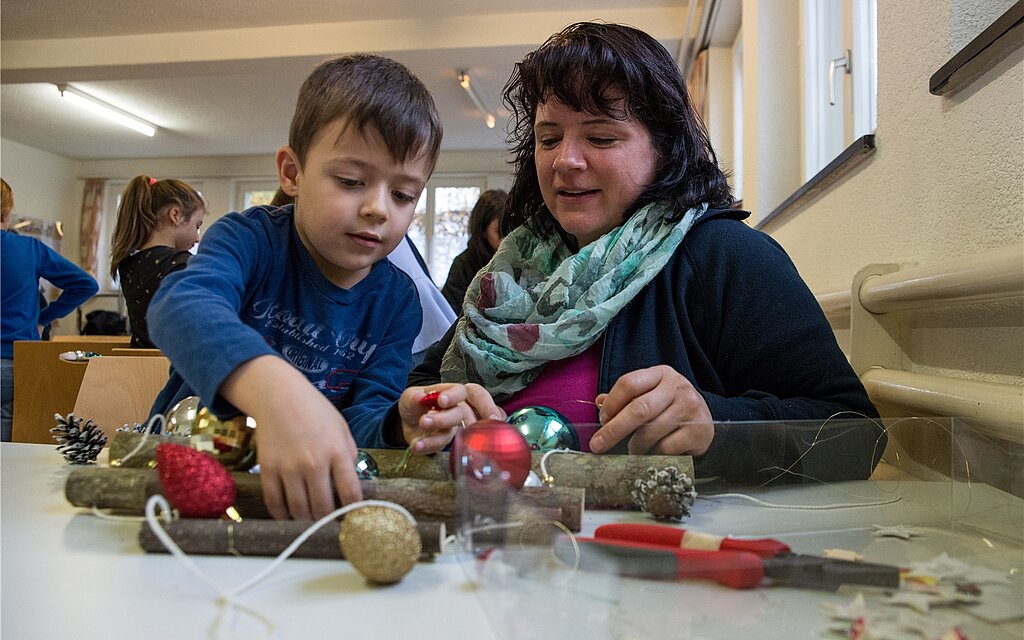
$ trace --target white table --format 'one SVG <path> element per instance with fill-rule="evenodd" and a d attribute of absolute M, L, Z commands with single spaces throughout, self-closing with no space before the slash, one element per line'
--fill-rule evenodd
<path fill-rule="evenodd" d="M 714 584 L 621 580 L 582 572 L 553 588 L 508 576 L 506 589 L 489 575 L 484 586 L 474 586 L 461 559 L 441 555 L 434 563 L 420 563 L 400 584 L 382 588 L 369 587 L 347 562 L 292 558 L 238 599 L 274 622 L 277 637 L 451 639 L 544 638 L 819 638 L 826 622 L 821 603 L 846 604 L 854 592 L 829 593 L 775 587 L 737 592 Z M 4 639 L 37 638 L 208 638 L 222 610 L 214 594 L 171 555 L 142 553 L 137 542 L 139 523 L 105 521 L 66 503 L 62 492 L 68 468 L 52 445 L 0 444 L 0 579 L 0 634 Z M 861 551 L 869 561 L 900 564 L 929 559 L 943 551 L 968 562 L 1000 570 L 1016 567 L 1016 576 L 1001 598 L 1022 599 L 1021 501 L 988 487 L 971 486 L 969 504 L 965 488 L 947 483 L 899 482 L 759 489 L 755 496 L 766 502 L 803 505 L 897 501 L 875 506 L 821 510 L 774 509 L 735 498 L 699 500 L 685 527 L 713 533 L 784 539 L 797 552 L 820 554 L 825 547 Z M 194 557 L 201 569 L 227 588 L 240 584 L 268 565 L 270 558 Z M 1021 620 L 991 624 L 971 615 L 964 627 L 971 639 L 1024 637 Z M 909 541 L 873 537 L 871 524 L 913 524 L 926 535 Z M 652 522 L 638 512 L 587 512 L 583 535 L 605 522 Z M 239 612 L 235 638 L 268 638 L 266 628 L 252 618 Z"/>

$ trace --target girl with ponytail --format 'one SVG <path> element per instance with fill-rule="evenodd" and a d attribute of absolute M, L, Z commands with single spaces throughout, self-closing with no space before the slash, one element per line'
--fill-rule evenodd
<path fill-rule="evenodd" d="M 120 280 L 127 307 L 132 338 L 131 347 L 153 348 L 146 322 L 146 311 L 153 296 L 163 278 L 170 273 L 184 268 L 190 255 L 188 250 L 199 241 L 199 229 L 206 211 L 206 205 L 201 195 L 192 187 L 183 181 L 172 179 L 157 180 L 141 174 L 130 181 L 123 192 L 112 241 L 110 274 Z"/>

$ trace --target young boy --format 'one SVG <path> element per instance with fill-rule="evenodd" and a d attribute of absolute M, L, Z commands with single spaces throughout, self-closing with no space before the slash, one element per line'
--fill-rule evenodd
<path fill-rule="evenodd" d="M 316 68 L 301 88 L 287 144 L 275 155 L 282 190 L 294 199 L 294 206 L 256 208 L 229 214 L 210 227 L 189 267 L 166 278 L 152 301 L 148 315 L 151 337 L 173 363 L 170 380 L 154 404 L 153 412 L 166 413 L 179 399 L 195 394 L 218 416 L 225 417 L 241 412 L 254 418 L 265 503 L 274 518 L 318 519 L 335 508 L 334 488 L 345 504 L 362 498 L 355 470 L 356 447 L 384 447 L 380 422 L 404 389 L 410 366 L 412 345 L 422 323 L 414 283 L 385 257 L 404 239 L 421 192 L 435 165 L 442 135 L 440 119 L 428 90 L 403 65 L 383 57 L 359 54 L 331 60 Z"/>

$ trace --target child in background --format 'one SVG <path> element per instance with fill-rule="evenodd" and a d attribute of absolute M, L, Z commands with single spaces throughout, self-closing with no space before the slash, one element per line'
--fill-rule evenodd
<path fill-rule="evenodd" d="M 357 447 L 404 446 L 404 441 L 385 442 L 380 424 L 405 387 L 414 339 L 422 324 L 414 283 L 385 257 L 402 241 L 413 218 L 416 203 L 434 167 L 443 135 L 439 115 L 425 86 L 404 65 L 380 56 L 359 54 L 326 61 L 313 71 L 301 88 L 287 143 L 275 155 L 282 190 L 294 198 L 294 206 L 258 207 L 225 216 L 212 225 L 186 269 L 168 276 L 152 301 L 148 318 L 152 339 L 172 360 L 171 378 L 152 409 L 163 414 L 184 397 L 195 394 L 220 418 L 242 412 L 255 419 L 258 458 L 266 507 L 275 518 L 317 519 L 335 508 L 334 489 L 345 504 L 362 498 L 355 467 Z"/>
<path fill-rule="evenodd" d="M 146 313 L 151 300 L 161 282 L 168 274 L 184 268 L 191 255 L 189 251 L 198 241 L 200 227 L 206 211 L 205 202 L 198 192 L 185 182 L 172 179 L 155 180 L 143 174 L 132 179 L 125 188 L 117 214 L 117 220 L 112 240 L 111 263 L 110 273 L 120 281 L 127 307 L 131 333 L 131 346 L 138 348 L 154 348 L 148 333 Z"/>
<path fill-rule="evenodd" d="M 489 262 L 500 244 L 502 237 L 500 226 L 508 194 L 502 190 L 489 190 L 482 193 L 471 211 L 468 228 L 470 234 L 467 249 L 455 257 L 441 292 L 457 314 L 461 315 L 465 294 L 468 286 L 479 270 Z"/>
<path fill-rule="evenodd" d="M 39 340 L 41 327 L 67 315 L 97 292 L 99 286 L 89 274 L 35 238 L 20 236 L 9 230 L 14 203 L 13 193 L 7 182 L 0 178 L 0 281 L 0 307 L 3 311 L 0 326 L 0 441 L 8 442 L 12 439 L 14 378 L 13 342 L 17 340 Z M 62 290 L 60 297 L 40 308 L 38 287 L 41 276 Z"/>

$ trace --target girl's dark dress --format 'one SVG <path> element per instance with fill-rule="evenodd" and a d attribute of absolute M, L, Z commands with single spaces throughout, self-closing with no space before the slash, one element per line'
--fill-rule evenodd
<path fill-rule="evenodd" d="M 164 277 L 173 272 L 184 268 L 191 255 L 188 251 L 179 251 L 167 246 L 157 246 L 138 251 L 122 261 L 118 268 L 118 273 L 122 292 L 125 297 L 131 331 L 131 348 L 155 348 L 149 337 L 146 319 L 146 313 L 151 300 Z"/>

